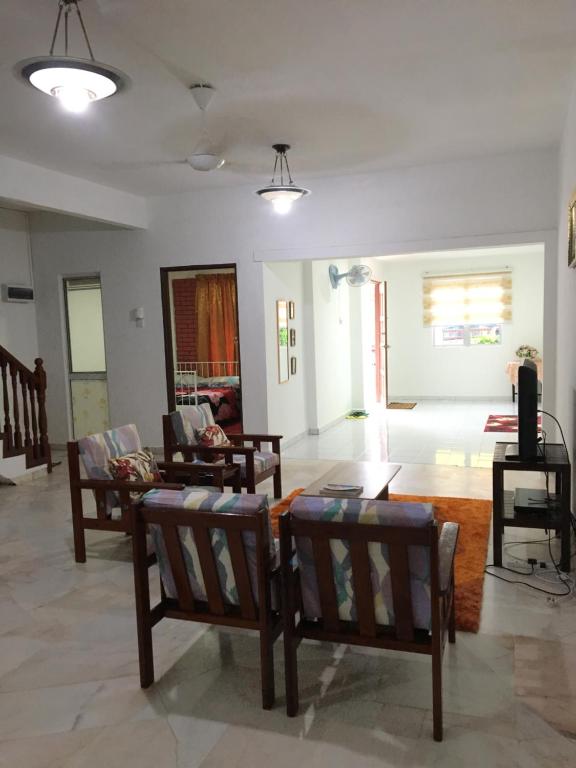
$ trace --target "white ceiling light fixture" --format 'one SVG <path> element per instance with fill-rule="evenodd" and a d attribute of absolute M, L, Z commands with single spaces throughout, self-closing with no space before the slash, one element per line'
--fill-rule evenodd
<path fill-rule="evenodd" d="M 225 158 L 212 150 L 211 142 L 206 127 L 206 122 L 205 113 L 207 108 L 211 101 L 215 91 L 213 87 L 207 84 L 197 84 L 190 88 L 191 93 L 197 105 L 201 111 L 202 126 L 200 138 L 191 154 L 185 160 L 194 170 L 206 172 L 220 169 L 225 163 Z"/>
<path fill-rule="evenodd" d="M 270 184 L 256 191 L 256 193 L 264 199 L 271 202 L 276 213 L 285 214 L 290 211 L 294 202 L 309 194 L 310 190 L 297 186 L 292 179 L 286 155 L 291 145 L 278 143 L 272 146 L 276 153 L 273 175 Z M 285 172 L 287 176 L 287 182 L 285 182 Z"/>
<path fill-rule="evenodd" d="M 84 112 L 91 102 L 103 99 L 113 95 L 127 85 L 128 78 L 120 71 L 95 59 L 82 16 L 78 6 L 78 0 L 59 0 L 57 19 L 48 56 L 35 57 L 21 61 L 16 66 L 16 72 L 31 85 L 41 91 L 56 98 L 66 110 L 76 113 Z M 68 55 L 70 16 L 74 11 L 90 58 L 79 58 Z M 54 51 L 62 21 L 64 40 L 64 55 L 56 55 Z"/>

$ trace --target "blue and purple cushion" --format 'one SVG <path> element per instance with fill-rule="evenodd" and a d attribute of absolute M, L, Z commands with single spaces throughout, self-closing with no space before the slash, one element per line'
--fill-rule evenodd
<path fill-rule="evenodd" d="M 433 519 L 433 509 L 431 504 L 406 502 L 402 503 L 339 498 L 298 496 L 290 505 L 290 514 L 299 519 L 394 526 L 423 527 L 430 525 Z M 368 546 L 376 620 L 379 625 L 391 626 L 395 624 L 388 546 L 379 542 L 370 542 Z M 430 591 L 430 549 L 424 546 L 409 546 L 409 564 L 414 626 L 429 631 L 431 622 Z M 348 541 L 333 538 L 330 542 L 333 570 L 337 596 L 339 619 L 355 622 L 357 615 L 353 586 L 351 561 Z M 310 619 L 322 618 L 314 558 L 310 539 L 298 537 L 296 541 L 296 550 L 299 567 L 304 616 Z"/>
<path fill-rule="evenodd" d="M 138 432 L 134 423 L 100 433 L 87 436 L 78 441 L 80 457 L 88 478 L 92 479 L 113 480 L 110 470 L 109 461 L 131 453 L 142 451 L 142 446 Z M 108 492 L 106 496 L 108 514 L 112 514 L 112 509 L 119 507 L 119 500 L 116 492 Z"/>
<path fill-rule="evenodd" d="M 212 412 L 208 403 L 196 406 L 183 406 L 177 411 L 170 414 L 173 431 L 177 444 L 193 446 L 198 445 L 197 433 L 209 426 L 215 426 Z M 280 460 L 277 454 L 265 451 L 255 451 L 254 456 L 254 468 L 257 475 L 278 465 Z M 241 465 L 241 473 L 242 479 L 246 479 L 246 456 L 233 454 L 233 462 Z"/>
<path fill-rule="evenodd" d="M 276 563 L 276 549 L 272 535 L 268 511 L 267 495 L 247 494 L 223 494 L 207 489 L 195 487 L 188 487 L 180 491 L 160 489 L 149 491 L 144 495 L 142 500 L 145 507 L 162 508 L 180 508 L 211 513 L 226 512 L 251 515 L 260 512 L 265 515 L 268 527 L 270 563 L 273 567 Z M 238 595 L 225 530 L 213 527 L 210 531 L 210 538 L 224 601 L 233 605 L 239 605 Z M 207 599 L 204 581 L 192 528 L 188 526 L 178 526 L 178 531 L 181 542 L 191 589 L 195 599 L 202 601 Z M 176 598 L 177 594 L 167 554 L 161 526 L 151 523 L 148 527 L 157 557 L 164 589 L 169 597 Z M 256 538 L 254 532 L 246 531 L 242 533 L 253 594 L 257 603 L 258 591 Z M 272 606 L 276 606 L 275 598 Z"/>
<path fill-rule="evenodd" d="M 205 403 L 200 405 L 183 406 L 174 412 L 170 413 L 172 427 L 177 444 L 193 446 L 197 445 L 196 431 L 204 429 L 209 426 L 214 426 L 215 423 L 211 409 L 209 404 Z"/>

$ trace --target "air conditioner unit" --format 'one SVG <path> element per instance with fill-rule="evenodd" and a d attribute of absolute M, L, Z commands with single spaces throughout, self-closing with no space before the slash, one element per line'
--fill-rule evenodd
<path fill-rule="evenodd" d="M 2 299 L 5 302 L 29 303 L 34 301 L 34 291 L 32 287 L 28 286 L 3 284 L 1 287 Z"/>

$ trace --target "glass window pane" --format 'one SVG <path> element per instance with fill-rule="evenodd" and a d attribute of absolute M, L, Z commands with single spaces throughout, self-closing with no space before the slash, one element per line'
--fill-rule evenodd
<path fill-rule="evenodd" d="M 464 341 L 465 327 L 462 325 L 453 326 L 451 325 L 434 327 L 434 345 L 439 346 L 464 346 Z"/>
<path fill-rule="evenodd" d="M 501 327 L 497 324 L 486 324 L 482 325 L 471 325 L 469 328 L 470 345 L 495 345 L 501 343 Z"/>
<path fill-rule="evenodd" d="M 93 279 L 89 282 L 85 278 L 83 281 L 65 280 L 67 305 L 70 355 L 70 373 L 89 372 L 102 372 L 106 370 L 102 311 L 101 292 L 98 279 Z"/>

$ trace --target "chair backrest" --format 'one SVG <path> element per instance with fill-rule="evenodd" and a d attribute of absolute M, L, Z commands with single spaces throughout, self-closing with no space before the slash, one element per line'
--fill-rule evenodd
<path fill-rule="evenodd" d="M 79 455 L 87 475 L 91 479 L 100 479 L 109 480 L 113 479 L 109 469 L 108 461 L 142 449 L 142 444 L 135 424 L 130 424 L 101 433 L 93 434 L 78 440 Z M 119 505 L 118 495 L 112 491 L 106 494 L 107 508 L 113 508 Z"/>
<path fill-rule="evenodd" d="M 200 405 L 182 406 L 176 411 L 169 414 L 172 431 L 172 435 L 176 444 L 193 446 L 198 444 L 195 435 L 195 430 L 216 424 L 209 404 L 205 403 Z"/>
<path fill-rule="evenodd" d="M 414 629 L 431 630 L 431 573 L 433 541 L 437 541 L 437 528 L 433 518 L 432 505 L 426 504 L 299 496 L 292 503 L 290 509 L 290 531 L 295 537 L 300 576 L 303 616 L 307 619 L 323 619 L 325 629 L 339 632 L 342 622 L 358 622 L 362 634 L 375 635 L 377 625 L 395 628 L 397 639 L 414 640 Z"/>
<path fill-rule="evenodd" d="M 232 605 L 238 607 L 242 618 L 251 621 L 258 620 L 258 605 L 270 603 L 262 594 L 265 576 L 269 571 L 275 552 L 270 530 L 267 499 L 266 495 L 214 493 L 201 488 L 186 488 L 181 491 L 153 490 L 143 496 L 143 505 L 138 512 L 136 526 L 147 523 L 158 562 L 163 586 L 167 597 L 177 600 L 182 609 L 197 612 L 209 610 L 213 614 L 224 615 Z"/>

